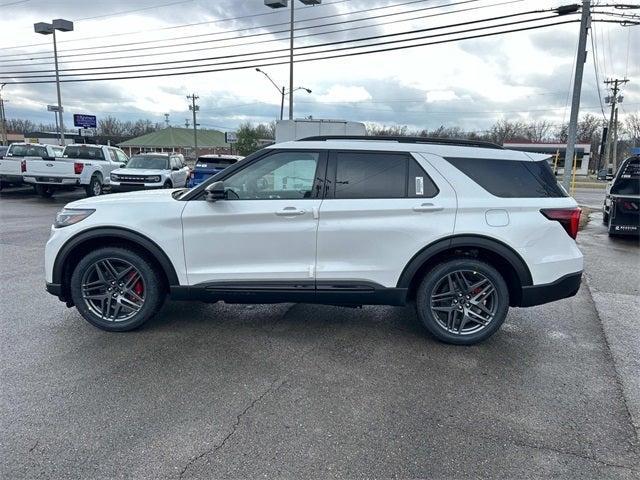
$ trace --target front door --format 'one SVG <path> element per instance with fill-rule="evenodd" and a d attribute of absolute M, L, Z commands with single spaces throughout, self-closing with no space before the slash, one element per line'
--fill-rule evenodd
<path fill-rule="evenodd" d="M 225 178 L 226 199 L 211 202 L 203 200 L 190 200 L 183 212 L 183 228 L 185 259 L 189 285 L 220 282 L 229 284 L 246 282 L 259 283 L 277 282 L 282 285 L 298 282 L 313 286 L 315 274 L 316 239 L 318 220 L 318 211 L 322 201 L 321 183 L 326 169 L 326 161 L 322 152 L 278 150 L 265 155 Z"/>

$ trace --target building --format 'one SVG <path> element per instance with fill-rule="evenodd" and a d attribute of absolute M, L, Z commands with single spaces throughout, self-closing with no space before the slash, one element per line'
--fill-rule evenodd
<path fill-rule="evenodd" d="M 509 149 L 528 152 L 548 154 L 552 156 L 549 161 L 556 174 L 564 174 L 564 163 L 567 144 L 563 143 L 559 143 L 505 142 L 503 146 Z M 575 144 L 576 175 L 588 175 L 589 164 L 591 153 L 591 144 Z"/>
<path fill-rule="evenodd" d="M 165 152 L 180 153 L 187 157 L 194 157 L 194 130 L 189 128 L 167 127 L 120 143 L 117 145 L 130 155 L 143 152 Z M 198 129 L 197 134 L 198 150 L 199 154 L 233 153 L 229 144 L 225 143 L 225 138 L 224 133 L 216 130 Z"/>

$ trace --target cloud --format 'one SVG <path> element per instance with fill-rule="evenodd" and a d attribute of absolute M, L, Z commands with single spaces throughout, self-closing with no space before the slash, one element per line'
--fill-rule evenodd
<path fill-rule="evenodd" d="M 330 87 L 327 93 L 318 97 L 318 101 L 324 103 L 334 103 L 341 102 L 346 103 L 359 102 L 369 100 L 372 98 L 368 91 L 364 87 L 358 86 L 351 86 L 335 85 Z"/>

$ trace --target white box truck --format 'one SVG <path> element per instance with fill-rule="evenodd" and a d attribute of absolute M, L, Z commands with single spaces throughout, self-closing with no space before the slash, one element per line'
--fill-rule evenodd
<path fill-rule="evenodd" d="M 360 122 L 354 122 L 343 120 L 317 119 L 297 119 L 293 120 L 281 120 L 276 122 L 276 143 L 298 140 L 307 137 L 325 135 L 366 135 L 366 128 L 364 124 Z"/>

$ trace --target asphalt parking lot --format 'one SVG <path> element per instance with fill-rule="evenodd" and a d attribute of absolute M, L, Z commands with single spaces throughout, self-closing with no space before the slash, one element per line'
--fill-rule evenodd
<path fill-rule="evenodd" d="M 371 307 L 356 309 L 298 304 L 244 306 L 167 303 L 158 317 L 139 331 L 119 335 L 98 330 L 44 291 L 43 250 L 55 212 L 65 203 L 83 195 L 71 191 L 45 201 L 24 189 L 0 193 L 0 355 L 1 363 L 0 462 L 2 478 L 550 478 L 639 478 L 640 472 L 639 428 L 640 424 L 640 250 L 636 241 L 608 238 L 597 214 L 578 238 L 586 259 L 586 281 L 576 297 L 529 309 L 512 309 L 503 328 L 485 344 L 467 348 L 444 345 L 428 337 L 411 308 Z"/>

